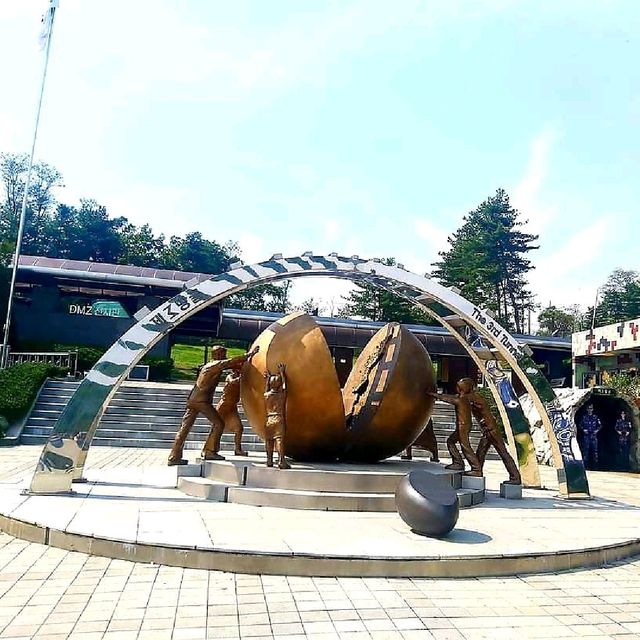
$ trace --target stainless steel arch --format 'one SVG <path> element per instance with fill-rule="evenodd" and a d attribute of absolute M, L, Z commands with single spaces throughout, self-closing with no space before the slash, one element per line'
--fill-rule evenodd
<path fill-rule="evenodd" d="M 303 276 L 328 276 L 354 280 L 384 281 L 398 287 L 403 295 L 422 304 L 426 298 L 441 302 L 461 317 L 490 343 L 518 376 L 533 399 L 549 435 L 562 494 L 568 497 L 589 497 L 589 491 L 586 475 L 570 419 L 563 412 L 552 390 L 533 362 L 512 336 L 483 311 L 456 293 L 427 278 L 394 266 L 383 265 L 377 260 L 306 253 L 301 256 L 283 258 L 278 254 L 266 261 L 249 266 L 239 266 L 188 288 L 150 312 L 113 344 L 88 374 L 72 397 L 59 418 L 42 452 L 30 486 L 32 493 L 54 493 L 71 491 L 72 479 L 81 477 L 88 450 L 103 411 L 128 372 L 156 343 L 176 326 L 205 307 L 229 295 L 258 284 Z"/>

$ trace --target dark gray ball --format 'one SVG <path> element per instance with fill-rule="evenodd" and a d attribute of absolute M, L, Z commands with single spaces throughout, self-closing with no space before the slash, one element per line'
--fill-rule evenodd
<path fill-rule="evenodd" d="M 420 534 L 432 537 L 442 537 L 449 533 L 456 525 L 459 514 L 459 507 L 456 491 L 441 477 L 423 470 L 416 470 L 403 477 L 396 489 L 395 498 L 396 507 L 400 516 L 411 529 Z"/>

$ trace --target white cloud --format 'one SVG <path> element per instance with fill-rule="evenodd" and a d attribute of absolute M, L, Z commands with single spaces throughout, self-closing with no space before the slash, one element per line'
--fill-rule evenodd
<path fill-rule="evenodd" d="M 550 302 L 555 305 L 566 306 L 571 304 L 588 305 L 592 303 L 597 285 L 589 275 L 594 267 L 601 262 L 607 238 L 607 230 L 610 223 L 608 217 L 603 217 L 575 233 L 550 255 L 538 259 L 536 268 L 532 273 L 530 279 L 533 291 L 537 294 L 542 305 L 545 306 Z"/>
<path fill-rule="evenodd" d="M 550 157 L 554 144 L 557 139 L 557 134 L 551 127 L 545 127 L 531 142 L 528 164 L 524 174 L 518 184 L 513 188 L 511 200 L 513 206 L 521 212 L 524 218 L 528 220 L 528 228 L 532 233 L 539 234 L 545 229 L 554 216 L 555 209 L 542 203 L 542 189 L 549 170 Z"/>
<path fill-rule="evenodd" d="M 438 259 L 438 252 L 446 250 L 448 246 L 447 240 L 453 229 L 448 230 L 425 218 L 414 220 L 414 229 L 418 236 L 426 242 L 425 250 L 425 254 L 431 254 L 430 258 L 432 262 Z"/>

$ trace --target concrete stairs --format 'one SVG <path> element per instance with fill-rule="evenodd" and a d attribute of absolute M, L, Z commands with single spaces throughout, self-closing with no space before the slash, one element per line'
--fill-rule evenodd
<path fill-rule="evenodd" d="M 110 446 L 160 448 L 169 449 L 180 423 L 191 384 L 124 382 L 119 388 L 103 416 L 92 444 Z M 22 431 L 21 440 L 22 444 L 43 444 L 47 439 L 60 413 L 80 383 L 76 381 L 50 379 L 46 382 Z M 449 458 L 445 440 L 454 428 L 455 418 L 453 406 L 437 401 L 433 415 L 434 429 L 438 441 L 440 458 Z M 186 449 L 201 449 L 211 427 L 205 417 L 199 416 L 186 443 Z M 244 424 L 243 447 L 249 452 L 264 452 L 264 444 L 249 426 L 240 407 L 240 414 Z M 224 433 L 222 439 L 222 449 L 226 451 L 233 450 L 233 434 Z M 476 448 L 480 435 L 477 429 L 471 433 L 471 445 Z M 419 458 L 429 456 L 427 452 L 414 448 L 413 455 Z"/>
<path fill-rule="evenodd" d="M 294 463 L 288 471 L 265 467 L 264 456 L 253 456 L 249 459 L 229 456 L 227 460 L 206 462 L 178 468 L 178 488 L 185 494 L 214 501 L 248 505 L 294 509 L 333 511 L 396 512 L 395 490 L 403 476 L 416 468 L 438 476 L 456 490 L 460 509 L 475 506 L 485 500 L 484 478 L 468 478 L 461 473 L 444 469 L 441 465 L 422 461 L 407 462 L 391 459 L 376 465 L 352 464 L 314 464 Z"/>

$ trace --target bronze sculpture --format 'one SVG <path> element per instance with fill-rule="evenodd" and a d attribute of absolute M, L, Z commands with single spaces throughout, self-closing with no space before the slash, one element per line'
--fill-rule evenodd
<path fill-rule="evenodd" d="M 464 456 L 471 468 L 465 475 L 482 477 L 482 469 L 478 457 L 471 447 L 469 436 L 472 426 L 472 412 L 471 397 L 475 387 L 474 381 L 469 378 L 463 378 L 458 381 L 456 388 L 458 392 L 456 395 L 444 394 L 438 394 L 428 391 L 426 394 L 455 406 L 456 426 L 454 431 L 447 439 L 447 446 L 453 462 L 445 468 L 461 471 L 465 471 L 464 460 L 456 445 L 459 441 Z"/>
<path fill-rule="evenodd" d="M 430 418 L 425 428 L 411 445 L 407 447 L 404 453 L 400 458 L 404 460 L 412 460 L 412 448 L 415 447 L 428 451 L 431 455 L 431 462 L 439 462 L 438 445 L 434 430 L 432 418 Z"/>
<path fill-rule="evenodd" d="M 217 411 L 213 406 L 213 397 L 221 375 L 225 369 L 239 368 L 259 351 L 258 347 L 244 355 L 233 358 L 226 358 L 226 349 L 221 346 L 214 346 L 212 350 L 212 360 L 201 368 L 194 386 L 191 391 L 187 401 L 187 407 L 183 416 L 181 426 L 176 435 L 173 446 L 168 459 L 168 466 L 188 464 L 183 457 L 184 444 L 197 417 L 201 413 L 208 419 L 214 430 L 224 430 L 224 423 Z M 207 459 L 224 459 L 217 453 L 211 453 Z"/>
<path fill-rule="evenodd" d="M 265 441 L 267 457 L 267 466 L 272 468 L 274 449 L 278 455 L 278 469 L 289 469 L 290 467 L 285 458 L 286 414 L 286 403 L 287 387 L 284 363 L 279 363 L 277 369 L 277 373 L 272 373 L 267 370 L 264 374 L 265 382 L 264 398 L 266 411 L 265 431 L 266 437 Z"/>
<path fill-rule="evenodd" d="M 433 368 L 429 355 L 420 341 L 406 328 L 394 323 L 382 327 L 372 338 L 360 354 L 342 392 L 330 350 L 322 331 L 313 318 L 301 312 L 296 312 L 274 322 L 259 335 L 254 344 L 260 345 L 260 352 L 242 371 L 241 397 L 246 416 L 254 432 L 265 441 L 270 437 L 265 431 L 266 415 L 264 392 L 264 373 L 275 370 L 278 363 L 285 362 L 287 391 L 286 414 L 286 456 L 301 461 L 330 461 L 375 462 L 398 454 L 415 441 L 427 422 L 435 400 L 424 393 L 424 389 L 435 389 Z"/>
<path fill-rule="evenodd" d="M 372 462 L 385 459 L 400 453 L 415 441 L 427 423 L 435 401 L 424 393 L 424 389 L 435 390 L 433 365 L 424 346 L 407 328 L 395 323 L 389 323 L 378 331 L 371 339 L 357 359 L 344 387 L 343 394 L 347 430 L 344 447 L 340 459 L 358 462 Z"/>
<path fill-rule="evenodd" d="M 219 454 L 221 438 L 223 431 L 234 433 L 234 456 L 248 456 L 247 452 L 242 449 L 242 442 L 243 426 L 238 411 L 238 404 L 240 400 L 240 371 L 234 368 L 227 375 L 220 399 L 216 406 L 216 410 L 223 422 L 223 428 L 213 426 L 202 450 L 202 456 L 205 460 L 216 459 L 215 455 Z"/>
<path fill-rule="evenodd" d="M 520 485 L 522 482 L 521 475 L 517 465 L 511 456 L 508 451 L 497 423 L 486 400 L 479 394 L 474 385 L 470 394 L 471 409 L 474 416 L 481 428 L 482 434 L 476 454 L 480 465 L 480 469 L 483 470 L 486 455 L 490 447 L 494 447 L 501 459 L 509 475 L 509 480 L 504 483 L 507 484 Z"/>
<path fill-rule="evenodd" d="M 345 418 L 339 381 L 330 351 L 321 329 L 311 317 L 300 311 L 282 318 L 273 323 L 258 336 L 254 344 L 260 346 L 260 352 L 242 369 L 241 398 L 245 413 L 253 431 L 265 442 L 269 438 L 266 431 L 265 384 L 264 374 L 268 371 L 276 371 L 278 363 L 286 363 L 287 400 L 286 405 L 286 455 L 294 460 L 315 461 L 331 461 L 337 459 L 344 438 Z"/>

